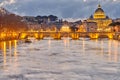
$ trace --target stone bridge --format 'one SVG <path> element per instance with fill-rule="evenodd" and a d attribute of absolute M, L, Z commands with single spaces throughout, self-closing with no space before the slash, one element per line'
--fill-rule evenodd
<path fill-rule="evenodd" d="M 42 32 L 24 32 L 20 33 L 19 38 L 20 39 L 24 39 L 28 37 L 35 37 L 37 39 L 43 39 L 45 37 L 52 37 L 54 39 L 61 39 L 61 37 L 71 37 L 73 39 L 79 39 L 81 37 L 88 37 L 92 39 L 105 38 L 107 38 L 112 39 L 115 34 L 114 32 L 59 32 L 61 31 L 57 32 L 49 31 L 50 32 L 44 31 L 40 31 Z"/>

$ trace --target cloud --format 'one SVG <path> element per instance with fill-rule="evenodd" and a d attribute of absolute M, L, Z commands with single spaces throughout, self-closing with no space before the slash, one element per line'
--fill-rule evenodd
<path fill-rule="evenodd" d="M 15 0 L 15 3 L 14 0 L 7 0 L 5 0 L 10 2 L 11 1 L 12 5 L 7 5 L 6 8 L 10 10 L 12 12 L 14 12 L 21 15 L 35 16 L 40 15 L 48 15 L 52 14 L 57 16 L 61 18 L 87 18 L 92 14 L 94 13 L 95 9 L 96 9 L 99 2 L 97 1 L 99 0 L 85 0 L 87 1 L 79 0 Z M 120 13 L 119 9 L 120 7 L 120 1 L 118 0 L 115 1 L 111 0 L 104 0 L 100 2 L 102 3 L 101 4 L 103 8 L 107 15 L 109 15 L 111 17 L 120 17 Z"/>
<path fill-rule="evenodd" d="M 4 0 L 0 1 L 0 7 L 2 7 L 8 5 L 14 4 L 16 1 L 14 0 Z"/>

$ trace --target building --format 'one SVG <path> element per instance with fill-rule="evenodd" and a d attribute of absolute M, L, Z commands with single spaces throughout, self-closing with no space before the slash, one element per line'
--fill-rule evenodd
<path fill-rule="evenodd" d="M 87 33 L 88 32 L 96 32 L 98 27 L 97 28 L 97 23 L 95 22 L 85 22 L 87 21 L 83 22 L 83 26 L 85 27 Z"/>
<path fill-rule="evenodd" d="M 66 25 L 66 24 L 62 26 L 60 30 L 62 32 L 71 32 L 71 30 L 69 26 L 70 25 Z"/>
<path fill-rule="evenodd" d="M 98 27 L 99 28 L 96 30 L 101 31 L 107 30 L 105 29 L 109 27 L 108 26 L 111 22 L 112 24 L 112 19 L 107 16 L 104 11 L 101 7 L 101 5 L 99 4 L 97 9 L 95 10 L 94 14 L 90 16 L 91 17 L 87 19 L 87 22 L 96 22 Z"/>
<path fill-rule="evenodd" d="M 67 21 L 63 21 L 63 24 L 60 29 L 61 32 L 71 32 L 71 28 L 69 22 Z"/>
<path fill-rule="evenodd" d="M 114 19 L 113 22 L 120 22 L 120 18 L 116 18 L 118 19 Z"/>
<path fill-rule="evenodd" d="M 111 30 L 111 31 L 116 32 L 120 32 L 120 22 L 114 22 L 109 25 L 109 26 Z"/>
<path fill-rule="evenodd" d="M 79 24 L 78 32 L 96 32 L 97 30 L 97 23 L 95 22 L 90 22 L 84 21 L 80 26 Z"/>
<path fill-rule="evenodd" d="M 115 25 L 117 26 L 114 26 L 111 28 L 113 32 L 120 32 L 120 25 Z"/>
<path fill-rule="evenodd" d="M 84 25 L 82 24 L 81 23 L 78 27 L 78 32 L 86 32 L 86 29 Z"/>

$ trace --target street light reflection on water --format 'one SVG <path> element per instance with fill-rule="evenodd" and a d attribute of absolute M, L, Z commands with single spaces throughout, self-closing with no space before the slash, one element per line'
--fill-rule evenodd
<path fill-rule="evenodd" d="M 17 79 L 21 79 L 25 80 L 23 78 L 30 80 L 41 80 L 39 79 L 48 80 L 60 80 L 64 78 L 64 80 L 72 79 L 75 80 L 77 79 L 82 80 L 92 80 L 93 77 L 94 79 L 94 80 L 98 79 L 107 80 L 113 80 L 109 78 L 109 76 L 110 75 L 106 75 L 108 78 L 107 78 L 104 76 L 99 77 L 99 75 L 101 75 L 105 73 L 110 73 L 114 72 L 117 75 L 116 71 L 118 67 L 119 66 L 120 66 L 119 62 L 120 62 L 119 57 L 120 59 L 120 45 L 119 41 L 114 40 L 102 39 L 91 40 L 87 38 L 81 38 L 78 40 L 73 40 L 67 37 L 68 38 L 62 38 L 62 40 L 54 40 L 50 38 L 49 39 L 41 40 L 34 40 L 32 43 L 28 44 L 27 44 L 22 41 L 16 41 L 18 40 L 0 42 L 0 71 L 1 75 L 0 76 L 0 80 L 13 80 L 13 77 L 15 80 Z M 94 76 L 88 76 L 88 74 Z M 107 71 L 110 69 L 111 72 Z M 76 76 L 79 75 L 83 77 Z M 21 77 L 20 75 L 22 75 L 22 79 Z M 85 72 L 82 71 L 86 70 L 85 71 Z M 93 71 L 95 70 L 96 72 Z M 96 76 L 93 75 L 95 74 Z M 14 76 L 16 75 L 17 77 Z"/>
<path fill-rule="evenodd" d="M 12 40 L 14 41 L 8 41 L 0 42 L 0 50 L 1 48 L 0 54 L 2 55 L 1 58 L 2 60 L 3 58 L 3 69 L 5 72 L 10 71 L 8 69 L 10 68 L 7 66 L 12 64 L 12 67 L 14 67 L 14 70 L 18 71 L 16 69 L 18 63 L 17 62 L 18 57 L 17 56 L 17 40 Z M 2 66 L 1 64 L 0 66 Z"/>

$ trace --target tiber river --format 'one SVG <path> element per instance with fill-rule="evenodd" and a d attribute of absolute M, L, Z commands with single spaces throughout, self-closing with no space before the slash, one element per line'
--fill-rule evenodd
<path fill-rule="evenodd" d="M 32 40 L 32 43 L 24 43 L 24 41 L 16 41 L 18 40 L 4 42 L 0 42 L 0 80 L 120 80 L 120 42 L 115 40 L 102 39 L 96 40 L 91 40 L 88 38 L 80 38 L 80 40 L 72 40 L 68 38 L 64 38 L 61 40 L 53 40 L 49 38 L 47 38 L 43 40 Z"/>

